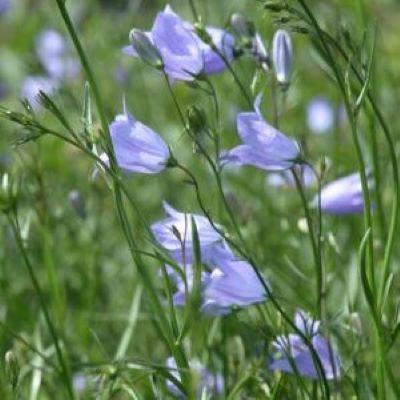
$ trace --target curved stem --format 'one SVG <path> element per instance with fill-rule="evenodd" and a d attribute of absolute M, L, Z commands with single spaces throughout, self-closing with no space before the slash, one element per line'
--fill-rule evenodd
<path fill-rule="evenodd" d="M 72 382 L 69 366 L 64 356 L 60 346 L 56 329 L 53 324 L 50 314 L 47 308 L 46 301 L 42 291 L 30 260 L 25 248 L 19 227 L 18 218 L 15 209 L 12 216 L 8 214 L 8 219 L 13 231 L 16 242 L 22 256 L 27 269 L 35 291 L 38 297 L 45 319 L 47 325 L 54 344 L 61 371 L 61 375 L 65 384 L 70 399 L 76 399 L 73 391 Z"/>
<path fill-rule="evenodd" d="M 316 289 L 317 293 L 317 308 L 318 316 L 321 317 L 322 311 L 322 307 L 321 307 L 323 295 L 322 291 L 323 287 L 323 275 L 321 255 L 320 249 L 318 244 L 314 230 L 314 226 L 310 210 L 301 181 L 296 171 L 292 169 L 292 174 L 295 181 L 296 186 L 301 198 L 302 204 L 304 210 L 307 223 L 308 229 L 314 260 L 317 279 Z"/>

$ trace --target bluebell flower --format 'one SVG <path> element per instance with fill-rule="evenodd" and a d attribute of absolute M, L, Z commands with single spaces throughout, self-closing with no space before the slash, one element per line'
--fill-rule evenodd
<path fill-rule="evenodd" d="M 284 86 L 289 85 L 291 77 L 292 72 L 293 58 L 293 51 L 291 38 L 289 34 L 286 30 L 280 29 L 275 32 L 273 39 L 272 50 L 272 58 L 276 76 L 277 81 Z"/>
<path fill-rule="evenodd" d="M 223 376 L 218 373 L 214 374 L 207 370 L 204 365 L 197 360 L 194 359 L 189 362 L 190 369 L 194 376 L 196 384 L 196 394 L 197 398 L 202 398 L 202 394 L 205 390 L 209 394 L 221 394 L 223 391 L 224 383 Z M 172 381 L 166 380 L 167 388 L 174 397 L 179 399 L 183 399 L 186 397 Z M 178 380 L 180 379 L 179 374 L 175 360 L 170 356 L 166 361 L 167 367 L 171 375 Z"/>
<path fill-rule="evenodd" d="M 241 138 L 244 143 L 224 153 L 221 157 L 221 164 L 247 165 L 251 165 L 264 170 L 271 171 L 276 171 L 288 169 L 294 166 L 300 156 L 299 148 L 296 142 L 286 136 L 278 130 L 266 122 L 259 110 L 257 100 L 255 106 L 255 111 L 239 113 L 237 117 L 237 129 Z"/>
<path fill-rule="evenodd" d="M 174 13 L 168 4 L 163 12 L 158 13 L 151 31 L 145 33 L 150 41 L 160 53 L 164 66 L 164 70 L 172 80 L 193 81 L 195 77 L 201 73 L 210 74 L 218 73 L 225 69 L 225 63 L 218 54 L 195 33 L 192 25 L 188 22 L 182 20 L 178 15 Z M 225 56 L 228 62 L 233 61 L 233 54 L 234 38 L 226 32 L 220 29 L 212 27 L 207 27 L 206 31 L 219 51 Z M 123 53 L 133 56 L 139 56 L 134 46 L 130 45 L 123 48 Z"/>
<path fill-rule="evenodd" d="M 335 113 L 333 108 L 329 100 L 323 97 L 315 97 L 309 104 L 307 108 L 307 122 L 309 129 L 313 132 L 317 134 L 324 134 L 329 132 L 333 128 L 335 117 Z"/>
<path fill-rule="evenodd" d="M 321 191 L 321 210 L 326 213 L 340 215 L 347 214 L 362 213 L 364 210 L 364 204 L 361 180 L 358 172 L 348 176 L 340 178 L 326 185 Z M 318 205 L 318 198 L 316 195 L 313 202 L 314 207 Z M 372 184 L 369 179 L 369 187 L 371 188 Z"/>
<path fill-rule="evenodd" d="M 212 272 L 202 270 L 201 283 L 201 312 L 214 316 L 221 316 L 230 314 L 234 310 L 250 306 L 254 304 L 261 303 L 267 300 L 267 294 L 258 277 L 248 262 L 237 260 L 222 260 L 216 264 L 207 264 L 212 268 Z M 193 286 L 193 270 L 190 264 L 186 266 L 185 275 L 186 282 L 183 281 L 181 275 L 175 272 L 171 274 L 176 284 L 177 290 L 173 297 L 174 305 L 183 307 L 186 303 L 186 289 L 190 294 Z"/>
<path fill-rule="evenodd" d="M 136 172 L 150 174 L 158 173 L 165 169 L 170 156 L 168 147 L 160 136 L 149 127 L 138 121 L 129 113 L 125 112 L 124 114 L 117 115 L 109 128 L 117 163 L 119 167 L 129 172 Z"/>
<path fill-rule="evenodd" d="M 40 104 L 37 99 L 40 91 L 44 92 L 48 95 L 52 95 L 59 87 L 59 83 L 53 79 L 43 76 L 29 76 L 25 78 L 22 84 L 21 93 L 21 97 L 28 100 L 31 105 L 34 109 L 38 109 Z"/>
<path fill-rule="evenodd" d="M 314 379 L 319 379 L 318 368 L 309 347 L 300 335 L 296 334 L 290 334 L 287 336 L 279 335 L 273 344 L 275 355 L 273 360 L 268 367 L 271 369 L 291 373 L 297 373 L 307 378 Z M 340 378 L 341 372 L 341 363 L 339 357 L 332 347 L 330 343 L 320 332 L 320 322 L 312 320 L 306 312 L 298 311 L 295 317 L 295 325 L 310 341 L 313 348 L 319 359 L 326 378 L 329 380 Z"/>
<path fill-rule="evenodd" d="M 214 249 L 212 257 L 205 264 L 201 277 L 201 311 L 206 314 L 216 316 L 220 316 L 230 314 L 233 310 L 245 307 L 266 301 L 267 294 L 259 278 L 249 263 L 245 261 L 235 259 L 234 255 L 231 249 L 225 244 L 217 246 L 219 250 Z M 170 275 L 176 283 L 177 290 L 173 297 L 175 306 L 185 306 L 187 293 L 191 292 L 193 285 L 194 272 L 191 264 L 186 264 L 185 268 L 182 265 L 182 272 L 185 276 L 185 282 L 182 278 L 182 274 L 177 273 L 175 270 L 169 269 Z"/>
<path fill-rule="evenodd" d="M 214 315 L 225 315 L 230 313 L 232 309 L 245 307 L 266 301 L 267 294 L 260 280 L 249 263 L 245 261 L 237 260 L 220 260 L 211 273 L 208 280 L 204 283 L 203 294 L 202 311 L 207 314 Z"/>
<path fill-rule="evenodd" d="M 195 221 L 198 233 L 201 250 L 201 256 L 203 261 L 209 260 L 212 256 L 216 245 L 222 243 L 222 239 L 212 226 L 207 218 L 203 216 L 194 214 L 180 212 L 165 202 L 163 204 L 165 212 L 168 217 L 152 225 L 151 229 L 156 239 L 165 249 L 169 251 L 172 257 L 179 263 L 191 263 L 193 259 L 193 253 L 192 230 L 191 218 L 193 217 Z"/>
<path fill-rule="evenodd" d="M 202 54 L 202 60 L 203 64 L 202 73 L 209 75 L 219 73 L 226 69 L 226 64 L 219 54 L 213 50 L 210 45 L 205 43 L 197 35 L 197 42 Z M 227 62 L 231 63 L 234 58 L 233 50 L 235 42 L 234 37 L 224 30 L 214 27 L 207 27 L 206 31 L 213 43 L 221 54 L 225 57 Z"/>
<path fill-rule="evenodd" d="M 79 64 L 76 59 L 71 56 L 65 39 L 60 33 L 52 29 L 46 29 L 40 33 L 36 40 L 36 52 L 40 61 L 49 77 L 58 80 L 67 79 L 75 77 L 79 72 Z"/>

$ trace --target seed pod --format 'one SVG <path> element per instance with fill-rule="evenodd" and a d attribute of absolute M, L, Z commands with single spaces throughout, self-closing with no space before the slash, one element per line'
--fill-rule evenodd
<path fill-rule="evenodd" d="M 287 31 L 280 29 L 275 34 L 273 39 L 272 54 L 273 62 L 275 70 L 276 76 L 277 81 L 281 84 L 283 89 L 286 90 L 289 86 L 291 77 L 293 60 L 293 55 L 292 42 L 289 34 Z"/>

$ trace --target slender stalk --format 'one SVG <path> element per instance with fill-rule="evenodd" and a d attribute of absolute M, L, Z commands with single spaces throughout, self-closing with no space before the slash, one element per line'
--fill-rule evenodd
<path fill-rule="evenodd" d="M 189 391 L 188 396 L 192 398 L 189 365 L 184 351 L 181 345 L 175 347 L 173 336 L 162 306 L 146 268 L 142 262 L 140 255 L 136 251 L 137 247 L 129 226 L 125 209 L 123 204 L 120 186 L 117 180 L 113 180 L 113 191 L 119 220 L 126 240 L 129 246 L 130 252 L 149 295 L 153 306 L 160 323 L 164 335 L 166 340 L 179 368 L 182 380 Z M 109 131 L 108 123 L 99 90 L 88 60 L 71 21 L 63 0 L 55 0 L 61 15 L 72 39 L 92 90 L 100 119 L 104 138 L 107 146 L 107 152 L 110 162 L 110 168 L 114 173 L 117 169 L 112 143 Z"/>
<path fill-rule="evenodd" d="M 384 288 L 385 283 L 389 275 L 390 269 L 390 261 L 394 243 L 396 236 L 396 232 L 399 216 L 400 192 L 398 165 L 396 152 L 394 142 L 389 127 L 374 98 L 369 90 L 367 92 L 367 97 L 373 111 L 379 122 L 388 145 L 390 162 L 392 166 L 393 182 L 393 187 L 394 191 L 389 229 L 387 237 L 384 256 L 383 269 L 380 294 L 381 299 Z M 322 31 L 324 35 L 335 48 L 343 59 L 347 62 L 352 71 L 361 85 L 363 84 L 363 78 L 349 57 L 337 41 L 329 34 L 325 31 Z"/>
<path fill-rule="evenodd" d="M 190 8 L 192 12 L 194 18 L 197 22 L 199 19 L 199 15 L 196 8 L 194 1 L 195 0 L 188 0 Z"/>
<path fill-rule="evenodd" d="M 312 250 L 314 259 L 316 276 L 317 276 L 316 290 L 317 294 L 317 308 L 318 316 L 321 317 L 322 313 L 322 307 L 321 307 L 323 295 L 323 274 L 322 265 L 321 254 L 314 230 L 314 226 L 310 210 L 305 194 L 302 183 L 296 171 L 292 169 L 292 174 L 298 191 L 301 198 L 303 208 L 305 213 Z"/>
<path fill-rule="evenodd" d="M 324 34 L 314 16 L 304 0 L 297 0 L 308 17 L 310 25 L 314 28 L 317 36 L 321 44 L 331 68 L 335 76 L 341 91 L 349 121 L 357 157 L 362 187 L 364 202 L 364 222 L 365 228 L 369 233 L 367 239 L 368 253 L 367 262 L 369 275 L 369 279 L 375 303 L 377 302 L 374 263 L 373 236 L 372 225 L 371 204 L 364 160 L 358 136 L 357 122 L 353 112 L 349 97 L 344 80 L 329 47 Z M 382 372 L 382 366 L 385 365 L 384 358 L 384 350 L 382 346 L 383 337 L 383 333 L 381 329 L 376 329 L 375 334 L 376 374 L 378 389 L 378 399 L 385 399 L 385 376 Z"/>
<path fill-rule="evenodd" d="M 64 356 L 59 343 L 58 335 L 47 308 L 46 301 L 42 291 L 30 260 L 25 248 L 19 226 L 18 219 L 15 209 L 12 215 L 8 214 L 8 219 L 14 234 L 18 248 L 22 256 L 38 299 L 44 315 L 45 319 L 47 325 L 54 344 L 58 361 L 60 366 L 61 376 L 65 384 L 69 399 L 75 400 L 75 396 L 73 390 L 71 376 L 68 363 Z"/>
<path fill-rule="evenodd" d="M 325 398 L 330 399 L 330 392 L 323 367 L 320 359 L 317 353 L 309 339 L 292 321 L 280 305 L 271 291 L 253 259 L 250 255 L 241 249 L 241 247 L 228 237 L 225 234 L 214 222 L 204 205 L 200 191 L 199 184 L 191 171 L 182 165 L 178 164 L 177 167 L 187 174 L 191 181 L 195 189 L 197 200 L 202 211 L 215 231 L 221 235 L 221 237 L 234 247 L 249 263 L 263 287 L 268 298 L 284 319 L 290 326 L 302 339 L 310 351 L 314 364 L 317 370 L 318 375 L 321 379 L 321 384 L 323 387 L 323 391 Z"/>
<path fill-rule="evenodd" d="M 78 37 L 75 30 L 65 5 L 65 0 L 55 0 L 57 4 L 58 8 L 66 26 L 70 36 L 74 44 L 75 48 L 78 53 L 81 62 L 84 69 L 93 94 L 100 119 L 104 137 L 108 148 L 108 153 L 113 154 L 113 148 L 110 136 L 109 134 L 108 123 L 105 112 L 105 109 L 97 85 L 95 78 L 85 53 Z"/>
<path fill-rule="evenodd" d="M 215 164 L 203 147 L 199 142 L 198 146 L 201 152 L 204 156 L 209 164 L 216 179 L 217 184 L 220 195 L 232 225 L 242 245 L 246 249 L 246 245 L 242 234 L 227 200 L 223 189 L 220 172 L 219 168 Z M 165 75 L 166 82 L 170 94 L 176 107 L 178 113 L 184 128 L 187 134 L 192 137 L 191 133 L 186 122 L 178 101 L 173 91 L 170 83 L 166 74 Z"/>

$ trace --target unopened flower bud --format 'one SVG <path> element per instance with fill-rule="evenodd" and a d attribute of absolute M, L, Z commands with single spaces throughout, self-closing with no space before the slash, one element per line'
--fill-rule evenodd
<path fill-rule="evenodd" d="M 291 77 L 293 60 L 293 55 L 292 42 L 289 34 L 286 30 L 279 29 L 275 34 L 273 40 L 272 53 L 272 57 L 276 75 L 277 80 L 282 86 L 282 88 L 286 90 L 289 86 Z"/>
<path fill-rule="evenodd" d="M 130 41 L 135 50 L 141 59 L 153 67 L 161 69 L 163 65 L 162 57 L 157 49 L 147 35 L 141 31 L 137 29 L 132 29 L 129 35 Z"/>
<path fill-rule="evenodd" d="M 78 190 L 72 190 L 68 195 L 68 197 L 69 201 L 77 215 L 82 219 L 86 219 L 86 211 L 85 202 L 81 194 Z"/>
<path fill-rule="evenodd" d="M 17 388 L 19 378 L 19 374 L 20 370 L 17 358 L 14 352 L 10 350 L 5 353 L 5 370 L 7 379 L 13 390 Z"/>

